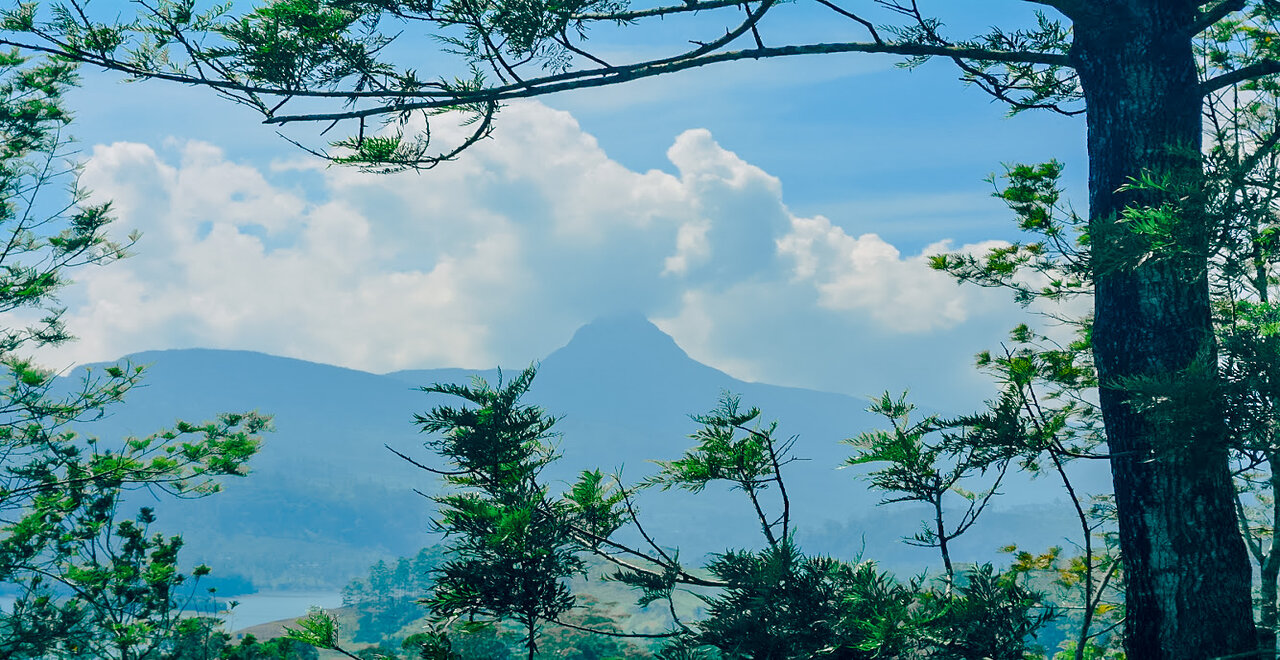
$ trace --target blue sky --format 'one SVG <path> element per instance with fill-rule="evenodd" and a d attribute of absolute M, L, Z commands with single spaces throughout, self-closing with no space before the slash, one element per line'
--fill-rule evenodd
<path fill-rule="evenodd" d="M 111 74 L 86 69 L 74 102 L 89 188 L 117 203 L 120 233 L 136 228 L 144 232 L 133 259 L 81 274 L 63 298 L 78 342 L 45 358 L 55 368 L 150 349 L 193 347 L 248 349 L 374 371 L 444 366 L 522 365 L 562 345 L 578 326 L 600 315 L 639 310 L 669 332 L 692 356 L 741 378 L 863 395 L 910 387 L 923 402 L 952 410 L 974 404 L 991 389 L 970 367 L 972 353 L 993 346 L 1025 315 L 999 293 L 958 287 L 924 266 L 924 254 L 946 249 L 975 249 L 1015 237 L 1007 213 L 983 179 L 1006 163 L 1062 160 L 1077 207 L 1084 212 L 1084 120 L 1032 112 L 1012 118 L 979 90 L 964 87 L 945 61 L 906 72 L 881 56 L 839 55 L 738 63 L 513 105 L 500 115 L 496 135 L 459 161 L 425 173 L 382 177 L 326 167 L 275 136 L 252 115 L 203 91 L 157 82 L 123 84 Z M 681 35 L 668 31 L 597 45 L 621 52 L 646 52 Z M 837 28 L 800 10 L 786 28 L 823 37 Z M 990 11 L 1024 3 L 977 3 Z"/>

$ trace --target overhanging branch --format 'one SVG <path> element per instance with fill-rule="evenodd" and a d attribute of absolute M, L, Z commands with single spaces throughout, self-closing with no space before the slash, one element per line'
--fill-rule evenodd
<path fill-rule="evenodd" d="M 910 56 L 936 56 L 997 62 L 1016 62 L 1068 67 L 1070 63 L 1067 56 L 1055 53 L 994 51 L 977 48 L 936 46 L 917 44 L 851 42 L 847 43 L 822 43 L 728 51 L 606 68 L 598 68 L 530 79 L 520 83 L 471 92 L 444 93 L 428 92 L 414 95 L 423 101 L 380 106 L 335 113 L 278 116 L 266 119 L 266 123 L 281 124 L 306 121 L 331 121 L 374 116 L 394 112 L 447 108 L 463 104 L 487 101 L 499 102 L 545 95 L 567 90 L 605 86 L 724 62 L 815 54 L 854 53 L 892 54 Z M 366 96 L 391 96 L 367 94 Z"/>
<path fill-rule="evenodd" d="M 1267 59 L 1257 62 L 1206 80 L 1201 85 L 1201 95 L 1206 95 L 1218 90 L 1235 84 L 1270 75 L 1280 73 L 1280 61 Z"/>
<path fill-rule="evenodd" d="M 1241 11 L 1246 7 L 1246 0 L 1218 0 L 1209 4 L 1201 11 L 1200 15 L 1193 24 L 1191 32 L 1194 36 L 1201 33 L 1226 16 L 1234 12 Z"/>
<path fill-rule="evenodd" d="M 546 76 L 482 90 L 458 92 L 436 88 L 411 91 L 348 91 L 313 89 L 289 89 L 248 84 L 231 80 L 207 78 L 186 74 L 143 70 L 123 62 L 69 47 L 46 36 L 52 47 L 0 37 L 0 44 L 31 51 L 59 55 L 140 78 L 153 78 L 235 92 L 281 97 L 316 98 L 422 100 L 415 103 L 315 116 L 336 119 L 357 118 L 401 110 L 440 108 L 468 103 L 509 100 L 543 95 L 566 89 L 601 86 L 723 62 L 814 54 L 859 53 L 958 58 L 980 61 L 1036 64 L 1070 67 L 1067 55 L 1034 51 L 1000 51 L 978 48 L 942 46 L 909 43 L 857 42 L 805 44 L 708 53 L 702 48 L 673 57 L 611 67 L 601 67 Z M 268 123 L 286 123 L 305 120 L 311 115 L 294 115 L 268 119 Z"/>
<path fill-rule="evenodd" d="M 678 5 L 663 6 L 640 10 L 608 13 L 590 13 L 571 15 L 570 21 L 612 21 L 623 22 L 652 17 L 659 17 L 676 14 L 703 11 L 729 7 L 736 7 L 742 5 L 742 0 L 700 0 Z"/>

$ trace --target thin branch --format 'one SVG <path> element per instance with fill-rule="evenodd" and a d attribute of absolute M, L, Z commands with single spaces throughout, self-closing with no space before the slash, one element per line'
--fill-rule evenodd
<path fill-rule="evenodd" d="M 448 471 L 430 467 L 417 461 L 387 444 L 384 444 L 384 447 L 399 457 L 419 468 L 432 473 L 443 476 L 459 476 L 469 474 L 469 471 L 464 470 L 458 471 Z"/>
<path fill-rule="evenodd" d="M 1118 628 L 1125 623 L 1126 617 L 1122 617 L 1114 623 L 1106 627 L 1091 635 L 1091 639 L 1096 638 L 1109 633 Z"/>
<path fill-rule="evenodd" d="M 338 113 L 268 117 L 264 122 L 280 124 L 302 121 L 329 121 L 416 110 L 446 108 L 468 103 L 533 97 L 569 89 L 603 86 L 724 62 L 815 54 L 852 53 L 856 52 L 910 56 L 937 56 L 995 62 L 1013 62 L 1069 67 L 1070 63 L 1066 55 L 1033 51 L 996 51 L 979 48 L 954 47 L 919 44 L 872 42 L 819 43 L 708 53 L 700 49 L 674 57 L 614 67 L 602 67 L 530 79 L 525 82 L 476 91 L 396 91 L 372 92 L 283 89 L 250 85 L 227 80 L 206 79 L 184 74 L 145 71 L 121 62 L 106 60 L 93 54 L 66 47 L 51 47 L 1 38 L 0 44 L 45 53 L 59 55 L 133 76 L 154 78 L 238 92 L 281 96 L 358 99 L 423 99 L 415 103 L 385 104 L 377 107 Z M 726 1 L 727 6 L 741 3 Z"/>
<path fill-rule="evenodd" d="M 1280 73 L 1280 61 L 1270 59 L 1266 59 L 1234 70 L 1209 79 L 1201 83 L 1200 88 L 1201 95 L 1207 95 L 1218 90 L 1232 85 L 1250 80 Z"/>
<path fill-rule="evenodd" d="M 607 545 L 629 555 L 634 556 L 656 566 L 675 569 L 679 577 L 678 581 L 692 586 L 725 587 L 726 583 L 720 581 L 708 580 L 692 575 L 685 571 L 677 564 L 668 564 L 645 553 L 635 549 L 590 532 L 575 525 L 571 525 L 573 533 L 585 538 L 578 539 L 595 554 L 605 560 L 633 571 L 656 577 L 663 577 L 660 573 L 634 565 L 593 546 L 593 542 L 598 545 Z"/>
<path fill-rule="evenodd" d="M 1113 559 L 1099 584 L 1093 605 L 1095 607 L 1100 603 L 1105 590 L 1110 583 L 1117 569 L 1120 565 L 1119 561 Z M 1091 639 L 1105 633 L 1109 629 L 1090 635 Z"/>
<path fill-rule="evenodd" d="M 669 614 L 671 615 L 673 622 L 681 628 L 685 633 L 692 633 L 692 630 L 680 619 L 679 615 L 676 611 L 672 592 L 667 592 L 665 600 L 667 601 Z"/>
<path fill-rule="evenodd" d="M 764 44 L 758 28 L 758 20 L 752 22 L 750 30 L 756 45 L 759 48 L 765 48 Z M 745 12 L 750 16 L 751 13 L 749 3 L 744 2 L 742 6 Z"/>
<path fill-rule="evenodd" d="M 559 626 L 579 631 L 613 637 L 632 638 L 669 638 L 678 636 L 683 634 L 679 632 L 655 633 L 627 633 L 596 629 L 576 625 L 553 618 L 548 620 Z"/>
<path fill-rule="evenodd" d="M 743 487 L 750 500 L 756 513 L 758 519 L 762 526 L 762 530 L 768 543 L 772 547 L 776 547 L 779 543 L 772 530 L 772 526 L 760 503 L 757 493 L 758 492 L 752 481 L 748 480 L 743 482 L 751 487 Z"/>
<path fill-rule="evenodd" d="M 1086 608 L 1083 613 L 1083 619 L 1077 641 L 1076 660 L 1083 660 L 1083 655 L 1088 636 L 1088 632 L 1092 625 L 1095 607 L 1094 598 L 1094 561 L 1092 545 L 1092 529 L 1089 524 L 1088 517 L 1057 453 L 1050 450 L 1050 456 L 1075 509 L 1082 530 L 1084 549 L 1084 556 L 1083 560 L 1084 576 L 1083 582 Z M 1102 589 L 1097 594 L 1101 597 Z M 1040 404 L 1036 402 L 1037 410 Z"/>
<path fill-rule="evenodd" d="M 624 488 L 622 493 L 629 517 L 643 538 L 659 555 L 664 560 L 674 566 L 677 565 L 676 561 L 658 545 L 643 527 L 639 520 L 638 515 L 632 504 L 629 492 Z"/>
<path fill-rule="evenodd" d="M 769 479 L 754 483 L 764 483 L 773 482 L 777 484 L 783 505 L 783 511 L 778 519 L 772 524 L 766 522 L 766 530 L 780 522 L 783 527 L 782 538 L 787 538 L 789 533 L 790 501 L 784 481 L 781 475 L 781 466 L 793 462 L 794 458 L 783 461 L 779 460 L 779 453 L 786 454 L 795 442 L 797 436 L 792 436 L 780 449 L 775 446 L 772 436 L 756 429 L 736 424 L 734 428 L 746 432 L 764 442 L 768 449 L 774 476 Z"/>
<path fill-rule="evenodd" d="M 1226 16 L 1234 12 L 1242 11 L 1246 5 L 1246 0 L 1220 0 L 1211 4 L 1201 11 L 1190 31 L 1192 35 L 1198 35 Z"/>
<path fill-rule="evenodd" d="M 1008 104 L 1018 110 L 1049 110 L 1065 116 L 1076 116 L 1084 113 L 1085 109 L 1068 110 L 1061 107 L 1056 103 L 1029 103 L 1018 100 L 1009 94 L 1013 91 L 1024 91 L 1028 88 L 1016 82 L 1003 82 L 998 77 L 969 64 L 960 58 L 952 58 L 957 67 L 968 76 L 968 80 L 993 97 Z"/>
<path fill-rule="evenodd" d="M 600 550 L 593 550 L 594 554 L 606 561 L 622 568 L 641 574 L 656 578 L 662 578 L 663 574 L 656 571 L 638 566 L 630 562 L 620 559 L 616 556 Z M 723 587 L 723 584 L 700 584 L 697 586 L 702 586 Z M 584 545 L 590 545 L 585 542 Z"/>
<path fill-rule="evenodd" d="M 789 528 L 791 504 L 781 473 L 781 465 L 778 458 L 778 454 L 771 440 L 767 445 L 769 450 L 770 457 L 776 481 L 783 504 L 783 510 L 781 517 L 783 530 L 782 535 L 785 540 L 789 535 Z"/>
<path fill-rule="evenodd" d="M 741 4 L 741 0 L 694 0 L 683 4 L 663 6 L 641 10 L 607 13 L 590 13 L 570 15 L 570 21 L 584 22 L 589 21 L 615 21 L 621 23 L 644 18 L 661 17 L 674 14 L 694 12 L 737 6 Z"/>
<path fill-rule="evenodd" d="M 1275 155 L 1270 152 L 1280 143 L 1280 130 L 1274 130 L 1249 153 L 1247 157 L 1240 162 L 1239 169 L 1246 173 L 1253 170 L 1263 158 Z M 1245 188 L 1245 184 L 1241 183 L 1236 187 Z"/>
<path fill-rule="evenodd" d="M 948 540 L 956 538 L 968 530 L 976 521 L 987 505 L 997 493 L 998 488 L 1006 474 L 1010 463 L 1008 459 L 1001 464 L 1000 472 L 992 486 L 977 503 L 971 501 L 966 514 L 962 516 L 960 524 L 954 529 Z"/>
<path fill-rule="evenodd" d="M 884 42 L 880 36 L 872 23 L 854 14 L 827 0 L 817 0 L 820 4 L 829 8 L 839 14 L 863 25 L 868 31 L 874 42 L 878 44 L 883 44 Z"/>
<path fill-rule="evenodd" d="M 434 99 L 392 106 L 387 105 L 338 113 L 280 116 L 266 119 L 264 123 L 279 124 L 303 121 L 323 121 L 364 117 L 400 111 L 449 108 L 465 103 L 484 101 L 500 102 L 514 99 L 535 97 L 565 90 L 605 86 L 725 62 L 801 55 L 861 52 L 913 56 L 936 56 L 1000 62 L 1019 62 L 1063 66 L 1069 66 L 1067 56 L 1053 53 L 1013 51 L 992 51 L 980 48 L 948 47 L 917 44 L 884 44 L 852 42 L 848 43 L 822 43 L 731 51 L 659 60 L 607 69 L 601 68 L 531 79 L 520 85 L 512 85 L 473 92 L 441 93 L 401 93 L 385 95 Z M 360 96 L 377 96 L 324 92 L 310 93 L 293 91 L 295 95 L 355 97 Z"/>
<path fill-rule="evenodd" d="M 572 44 L 566 30 L 562 30 L 560 36 L 556 41 L 570 51 L 578 55 L 588 59 L 598 65 L 607 68 L 612 66 L 606 61 L 584 50 L 578 48 Z"/>
<path fill-rule="evenodd" d="M 360 167 L 377 166 L 378 171 L 397 171 L 401 169 L 428 170 L 456 158 L 465 150 L 490 135 L 494 118 L 498 108 L 498 103 L 487 103 L 482 120 L 478 122 L 477 128 L 461 143 L 449 151 L 430 156 L 414 157 L 407 159 L 375 163 L 353 163 Z M 308 147 L 278 132 L 279 136 L 306 152 L 323 159 L 333 161 L 338 159 L 325 152 Z M 366 117 L 360 117 L 361 129 L 359 140 L 363 140 L 363 127 Z M 335 124 L 340 120 L 334 119 Z"/>

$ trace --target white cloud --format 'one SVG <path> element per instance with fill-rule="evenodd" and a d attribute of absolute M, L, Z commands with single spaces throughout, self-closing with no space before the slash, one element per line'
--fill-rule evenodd
<path fill-rule="evenodd" d="M 942 243 L 907 257 L 873 233 L 853 236 L 826 217 L 797 217 L 785 207 L 781 181 L 720 147 L 707 130 L 690 130 L 677 137 L 667 154 L 678 174 L 631 171 L 609 158 L 569 115 L 535 103 L 518 103 L 505 110 L 497 137 L 477 145 L 459 161 L 422 174 L 373 175 L 311 163 L 279 163 L 268 173 L 228 160 L 214 145 L 174 141 L 158 151 L 146 145 L 123 143 L 96 146 L 84 172 L 85 184 L 116 203 L 121 227 L 144 231 L 135 257 L 107 268 L 80 272 L 67 320 L 82 340 L 57 353 L 56 362 L 101 360 L 144 349 L 197 346 L 251 349 L 377 371 L 421 366 L 522 364 L 555 348 L 580 324 L 602 314 L 634 309 L 660 319 L 692 353 L 740 376 L 830 387 L 820 372 L 849 368 L 828 354 L 841 337 L 891 337 L 907 332 L 929 337 L 991 325 L 973 319 L 1007 318 L 1008 308 L 927 268 L 927 254 L 947 248 Z M 759 337 L 760 329 L 782 332 L 793 326 L 792 336 Z M 786 323 L 749 319 L 784 314 Z M 305 178 L 308 192 L 285 182 Z"/>
<path fill-rule="evenodd" d="M 794 259 L 793 277 L 798 281 L 811 281 L 819 293 L 818 304 L 828 310 L 863 312 L 884 324 L 906 332 L 917 332 L 950 327 L 965 320 L 979 303 L 980 292 L 960 286 L 950 276 L 929 268 L 929 256 L 945 252 L 984 252 L 1001 243 L 992 242 L 953 249 L 945 242 L 929 245 L 918 255 L 904 258 L 896 248 L 873 233 L 852 237 L 823 217 L 793 219 L 793 231 L 778 240 L 778 251 Z"/>

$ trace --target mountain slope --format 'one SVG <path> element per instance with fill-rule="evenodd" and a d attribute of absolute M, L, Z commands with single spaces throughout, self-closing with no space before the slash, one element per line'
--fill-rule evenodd
<path fill-rule="evenodd" d="M 219 575 L 239 575 L 260 588 L 333 588 L 381 558 L 410 554 L 435 540 L 427 533 L 431 506 L 415 489 L 430 494 L 437 488 L 436 478 L 393 455 L 384 443 L 428 465 L 437 462 L 422 446 L 411 416 L 448 399 L 415 390 L 433 382 L 463 382 L 475 374 L 493 381 L 498 372 L 451 369 L 402 371 L 381 375 L 250 352 L 195 349 L 139 353 L 128 360 L 150 365 L 146 381 L 112 416 L 83 430 L 104 437 L 152 432 L 181 418 L 196 422 L 222 411 L 258 410 L 273 415 L 276 431 L 269 435 L 247 478 L 227 480 L 224 493 L 197 501 L 155 501 L 142 492 L 128 504 L 157 506 L 162 529 L 185 534 L 187 560 L 208 562 Z M 743 404 L 762 408 L 764 421 L 778 420 L 780 433 L 797 436 L 794 453 L 805 460 L 788 465 L 786 474 L 800 541 L 811 551 L 850 556 L 861 550 L 891 566 L 916 568 L 933 559 L 930 551 L 903 547 L 896 539 L 918 529 L 917 513 L 903 508 L 876 508 L 880 495 L 869 492 L 853 470 L 838 470 L 848 451 L 839 441 L 880 424 L 849 396 L 744 382 L 690 359 L 671 338 L 640 316 L 621 316 L 590 323 L 542 362 L 529 399 L 559 417 L 561 459 L 547 474 L 564 488 L 581 469 L 621 469 L 629 482 L 655 470 L 651 460 L 679 458 L 697 425 L 687 416 L 711 409 L 723 391 L 741 395 Z M 679 545 L 688 556 L 758 543 L 758 525 L 740 493 L 712 488 L 703 493 L 649 493 L 639 501 L 646 528 L 667 545 Z M 1066 509 L 1038 507 L 1029 515 L 1026 510 L 993 511 L 955 549 L 959 560 L 990 558 L 996 547 L 1015 540 L 1032 546 L 1056 542 Z M 1011 503 L 1054 501 L 1061 488 L 1049 483 L 1011 483 Z M 1026 540 L 1031 520 L 1046 523 Z"/>

